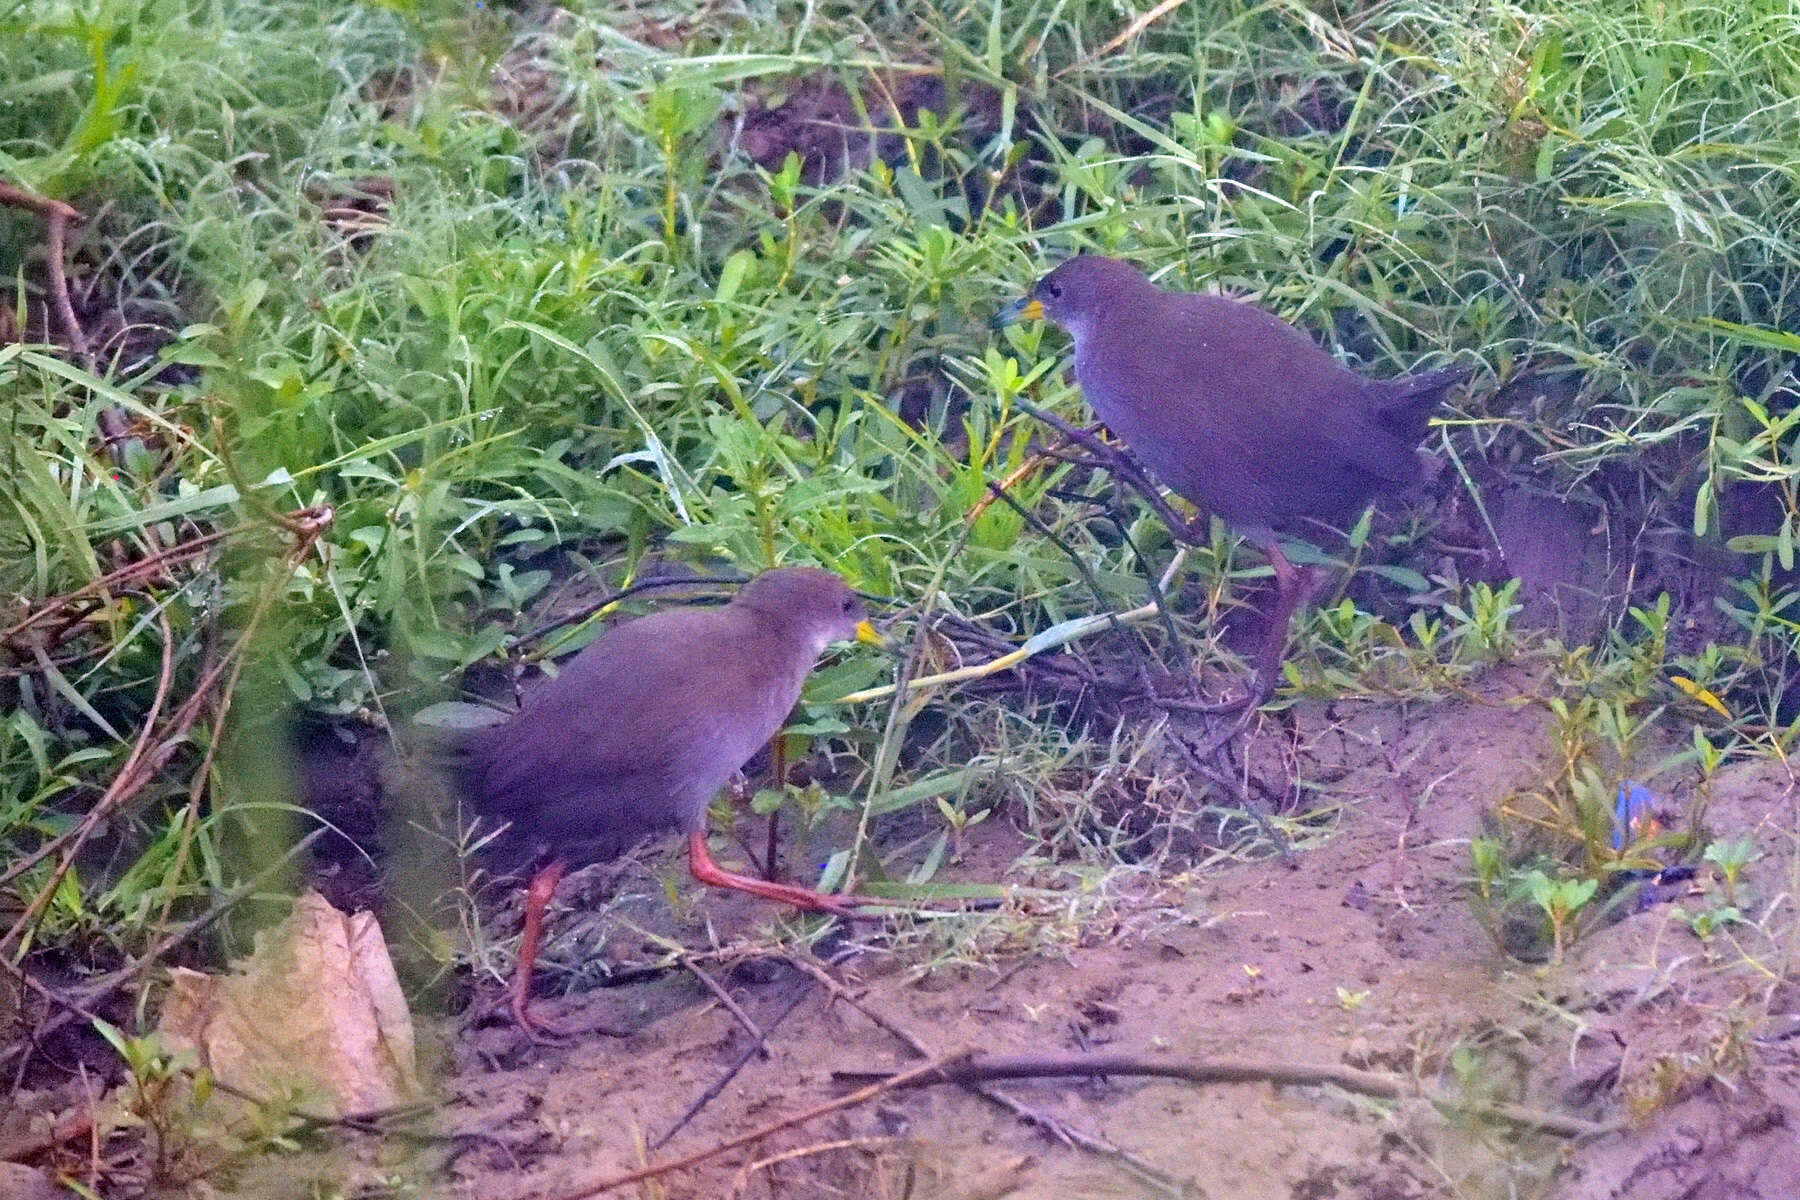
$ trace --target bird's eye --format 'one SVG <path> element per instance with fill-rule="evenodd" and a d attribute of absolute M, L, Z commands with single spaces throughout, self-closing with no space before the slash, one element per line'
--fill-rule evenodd
<path fill-rule="evenodd" d="M 847 614 L 854 611 L 856 604 L 856 598 L 853 594 L 845 597 L 842 606 L 842 611 Z"/>
<path fill-rule="evenodd" d="M 1053 300 L 1060 299 L 1062 292 L 1061 286 L 1053 282 L 1046 281 L 1042 286 L 1042 290 L 1047 297 Z"/>

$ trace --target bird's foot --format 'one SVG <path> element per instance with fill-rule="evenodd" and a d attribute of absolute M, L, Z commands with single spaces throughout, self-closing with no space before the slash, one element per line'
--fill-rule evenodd
<path fill-rule="evenodd" d="M 869 915 L 858 910 L 871 905 L 892 907 L 892 903 L 862 896 L 828 894 L 797 886 L 760 880 L 750 880 L 759 886 L 753 889 L 744 888 L 738 883 L 727 883 L 720 885 L 740 890 L 748 890 L 764 898 L 788 905 L 801 911 L 818 913 L 849 920 L 870 919 Z"/>
<path fill-rule="evenodd" d="M 575 1035 L 573 1031 L 537 1015 L 531 1011 L 528 999 L 515 993 L 510 999 L 508 1006 L 516 1027 L 533 1045 L 562 1045 L 573 1039 Z"/>
<path fill-rule="evenodd" d="M 711 858 L 703 833 L 693 833 L 689 838 L 690 871 L 697 882 L 710 886 L 739 891 L 791 906 L 802 911 L 822 913 L 845 919 L 870 919 L 856 910 L 867 905 L 891 906 L 888 902 L 854 895 L 831 895 L 794 885 L 759 879 L 724 870 Z"/>
<path fill-rule="evenodd" d="M 631 1036 L 630 1031 L 618 1029 L 596 1021 L 584 1021 L 572 1024 L 552 1021 L 536 1014 L 532 1010 L 529 997 L 521 995 L 515 988 L 508 999 L 508 1009 L 517 1028 L 533 1045 L 546 1046 L 563 1045 L 585 1034 L 597 1034 L 608 1037 L 624 1038 Z"/>

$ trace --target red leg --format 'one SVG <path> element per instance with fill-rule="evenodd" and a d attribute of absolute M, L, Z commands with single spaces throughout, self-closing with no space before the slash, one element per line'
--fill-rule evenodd
<path fill-rule="evenodd" d="M 1280 676 L 1292 617 L 1300 602 L 1304 588 L 1301 576 L 1272 537 L 1262 548 L 1275 574 L 1276 592 L 1274 600 L 1267 614 L 1267 625 L 1255 665 L 1257 678 L 1252 695 L 1257 705 L 1264 703 L 1273 695 Z"/>
<path fill-rule="evenodd" d="M 862 904 L 881 904 L 887 902 L 852 896 L 828 895 L 798 886 L 767 881 L 725 871 L 711 858 L 703 831 L 689 834 L 688 841 L 691 873 L 698 882 L 711 886 L 741 891 L 795 907 L 804 911 L 823 912 L 842 917 L 855 916 L 853 909 Z"/>
<path fill-rule="evenodd" d="M 525 899 L 521 942 L 510 987 L 510 1010 L 517 1024 L 534 1041 L 541 1041 L 545 1035 L 557 1036 L 562 1033 L 546 1021 L 531 1015 L 528 1009 L 532 976 L 541 941 L 543 919 L 547 906 L 567 868 L 567 864 L 558 858 L 538 872 L 530 882 Z"/>

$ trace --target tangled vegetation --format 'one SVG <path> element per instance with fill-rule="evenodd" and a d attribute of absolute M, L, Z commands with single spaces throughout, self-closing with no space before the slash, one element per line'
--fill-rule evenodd
<path fill-rule="evenodd" d="M 1026 462 L 1033 426 L 1014 399 L 1080 414 L 1051 330 L 988 331 L 987 317 L 1058 256 L 1084 248 L 1129 256 L 1174 284 L 1254 295 L 1364 370 L 1390 376 L 1437 352 L 1478 360 L 1477 382 L 1426 443 L 1441 464 L 1424 501 L 1353 532 L 1356 581 L 1320 607 L 1300 636 L 1283 698 L 1451 690 L 1472 670 L 1515 655 L 1544 655 L 1568 770 L 1503 808 L 1471 871 L 1493 909 L 1542 908 L 1535 952 L 1559 954 L 1592 887 L 1675 838 L 1689 859 L 1707 850 L 1699 825 L 1612 844 L 1618 780 L 1708 777 L 1725 756 L 1787 751 L 1800 481 L 1792 449 L 1800 323 L 1800 29 L 1782 0 L 1649 6 L 1612 0 L 1543 5 L 1196 1 L 1148 10 L 1083 0 L 865 6 L 801 3 L 466 5 L 445 0 L 27 0 L 0 8 L 0 177 L 82 213 L 68 249 L 82 348 L 52 313 L 40 216 L 0 211 L 0 264 L 7 280 L 0 558 L 6 711 L 0 730 L 0 952 L 78 974 L 208 951 L 167 935 L 239 890 L 273 890 L 307 819 L 282 756 L 293 721 L 393 731 L 483 663 L 561 655 L 598 631 L 591 621 L 535 637 L 547 617 L 671 558 L 725 573 L 816 561 L 875 594 L 932 606 L 1014 641 L 1079 615 L 1135 607 L 1172 543 L 1142 506 L 1116 525 L 1067 488 L 1093 482 L 1069 465 L 1025 477 L 1011 492 L 1052 534 L 984 496 Z M 833 787 L 774 799 L 802 814 L 916 811 L 928 832 L 864 869 L 924 882 L 951 840 L 997 804 L 1067 778 L 1068 765 L 1131 754 L 1113 738 L 1031 728 L 1050 702 L 943 691 L 909 742 L 920 704 L 848 711 L 830 703 L 886 669 L 864 658 L 815 675 L 800 728 L 839 751 Z M 1595 548 L 1574 625 L 1522 632 L 1496 525 L 1519 496 L 1549 498 Z M 1177 580 L 1179 629 L 1194 642 L 1265 569 L 1221 528 Z M 1165 644 L 1148 622 L 1065 652 L 1097 658 Z"/>

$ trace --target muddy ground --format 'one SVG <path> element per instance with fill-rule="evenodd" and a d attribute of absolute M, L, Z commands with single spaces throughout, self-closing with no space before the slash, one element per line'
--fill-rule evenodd
<path fill-rule="evenodd" d="M 1019 1081 L 994 1088 L 1089 1143 L 1062 1143 L 999 1104 L 949 1086 L 887 1094 L 611 1194 L 647 1197 L 1219 1198 L 1628 1197 L 1639 1200 L 1796 1196 L 1800 1190 L 1800 986 L 1791 980 L 1798 942 L 1795 784 L 1772 760 L 1727 767 L 1716 779 L 1705 822 L 1716 837 L 1752 833 L 1760 855 L 1738 886 L 1745 921 L 1700 940 L 1681 917 L 1720 903 L 1718 880 L 1702 878 L 1579 938 L 1561 963 L 1525 964 L 1502 953 L 1469 902 L 1467 841 L 1496 802 L 1546 780 L 1551 744 L 1537 680 L 1500 670 L 1464 699 L 1298 707 L 1302 771 L 1320 784 L 1323 822 L 1303 828 L 1295 860 L 1226 858 L 1111 876 L 1084 891 L 1001 818 L 978 828 L 952 874 L 1064 891 L 893 940 L 877 929 L 812 947 L 850 987 L 837 998 L 773 954 L 780 914 L 741 896 L 666 896 L 657 858 L 573 875 L 558 896 L 578 909 L 606 905 L 610 932 L 584 927 L 600 956 L 627 959 L 676 938 L 767 1035 L 766 1051 L 719 1086 L 753 1041 L 697 975 L 674 969 L 544 1002 L 543 1011 L 568 1023 L 603 1022 L 629 1034 L 534 1047 L 500 1022 L 437 1025 L 446 1144 L 403 1166 L 372 1145 L 348 1148 L 367 1180 L 430 1172 L 426 1192 L 475 1200 L 570 1196 L 609 1177 L 715 1146 L 847 1093 L 832 1072 L 915 1065 L 921 1059 L 869 1013 L 928 1051 L 1107 1052 L 1163 1061 L 1218 1059 L 1343 1064 L 1397 1073 L 1457 1097 L 1501 1101 L 1625 1127 L 1584 1141 L 1443 1111 L 1425 1101 L 1381 1102 L 1326 1088 L 1127 1079 Z M 281 1163 L 279 1192 L 314 1168 L 342 1187 L 345 1161 Z M 648 1149 L 711 1088 L 717 1093 L 667 1144 Z"/>
<path fill-rule="evenodd" d="M 435 1091 L 447 1101 L 422 1148 L 342 1133 L 328 1153 L 265 1157 L 219 1190 L 250 1196 L 440 1196 L 479 1200 L 570 1197 L 616 1175 L 703 1151 L 845 1094 L 832 1072 L 915 1065 L 924 1051 L 1105 1052 L 1164 1062 L 1219 1059 L 1346 1065 L 1396 1073 L 1445 1094 L 1623 1125 L 1620 1132 L 1581 1141 L 1410 1102 L 1375 1101 L 1327 1088 L 1192 1084 L 1127 1078 L 1017 1082 L 993 1088 L 1010 1105 L 950 1087 L 889 1093 L 612 1193 L 652 1198 L 856 1197 L 871 1200 L 1033 1200 L 1168 1196 L 1290 1200 L 1524 1197 L 1777 1200 L 1800 1195 L 1800 869 L 1794 777 L 1772 759 L 1727 767 L 1715 781 L 1705 822 L 1716 838 L 1750 833 L 1761 855 L 1741 882 L 1743 922 L 1701 940 L 1681 917 L 1720 905 L 1719 882 L 1705 878 L 1579 938 L 1561 963 L 1523 963 L 1502 951 L 1469 902 L 1467 841 L 1503 797 L 1543 784 L 1552 770 L 1550 737 L 1537 679 L 1501 670 L 1464 699 L 1296 706 L 1300 770 L 1319 798 L 1294 859 L 1240 858 L 1188 843 L 1138 872 L 1047 862 L 1006 812 L 976 828 L 943 878 L 1036 888 L 1001 910 L 898 931 L 867 927 L 806 946 L 808 928 L 754 899 L 663 887 L 681 875 L 671 846 L 565 880 L 548 981 L 573 993 L 544 1011 L 570 1024 L 601 1022 L 629 1033 L 533 1046 L 503 1022 L 420 1016 Z M 893 153 L 893 137 L 849 138 L 851 94 L 826 81 L 792 88 L 779 106 L 754 96 L 717 137 L 768 168 L 797 152 L 812 184 Z M 1580 554 L 1594 552 L 1585 514 L 1519 496 L 1495 507 L 1506 575 L 1581 577 Z M 186 321 L 90 297 L 75 300 L 94 340 L 128 364 L 146 361 L 163 335 L 129 344 L 128 333 Z M 520 55 L 506 64 L 502 104 L 526 129 L 559 121 L 556 79 Z M 377 177 L 316 200 L 353 247 L 379 228 L 393 185 Z M 572 964 L 649 962 L 679 945 L 767 1036 L 767 1056 L 699 975 L 677 967 L 600 979 Z M 938 76 L 900 72 L 880 88 L 901 124 L 946 104 Z M 348 909 L 376 901 L 383 881 L 349 855 L 329 892 Z M 379 789 L 355 753 L 337 767 L 357 811 L 374 811 Z M 944 380 L 922 373 L 903 398 L 909 420 L 943 400 Z M 826 960 L 849 994 L 834 996 L 780 953 Z M 965 117 L 978 135 L 994 121 L 995 97 L 971 92 Z M 516 902 L 503 902 L 493 935 L 511 938 Z M 1286 735 L 1263 731 L 1265 757 Z"/>

